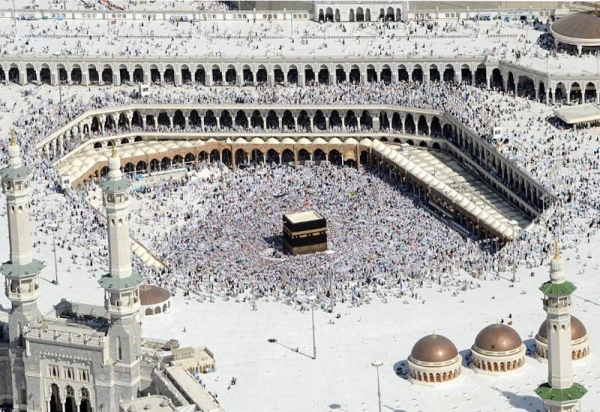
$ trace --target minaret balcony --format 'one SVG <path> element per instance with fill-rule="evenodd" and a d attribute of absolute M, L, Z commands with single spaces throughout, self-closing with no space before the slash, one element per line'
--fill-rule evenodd
<path fill-rule="evenodd" d="M 40 288 L 29 291 L 23 291 L 18 289 L 16 290 L 11 290 L 10 288 L 6 288 L 5 293 L 8 299 L 12 301 L 24 302 L 33 301 L 37 300 L 41 294 Z"/>
<path fill-rule="evenodd" d="M 138 299 L 131 304 L 122 306 L 110 304 L 108 301 L 105 306 L 107 310 L 112 314 L 126 315 L 135 313 L 141 309 L 141 305 Z"/>
<path fill-rule="evenodd" d="M 557 316 L 568 315 L 570 314 L 572 310 L 572 306 L 554 307 L 544 306 L 544 310 L 549 314 Z"/>

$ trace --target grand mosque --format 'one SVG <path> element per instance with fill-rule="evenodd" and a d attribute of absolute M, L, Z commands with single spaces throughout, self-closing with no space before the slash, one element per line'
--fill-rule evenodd
<path fill-rule="evenodd" d="M 175 166 L 197 167 L 200 161 L 224 162 L 234 168 L 255 159 L 276 158 L 278 163 L 311 163 L 317 159 L 355 166 L 377 165 L 382 172 L 409 184 L 416 196 L 427 201 L 480 238 L 514 240 L 520 228 L 511 216 L 522 215 L 529 225 L 556 197 L 510 160 L 498 153 L 488 141 L 470 130 L 454 116 L 444 111 L 382 105 L 263 105 L 137 104 L 109 107 L 85 112 L 37 142 L 34 147 L 57 167 L 66 184 L 76 186 L 99 181 L 108 240 L 108 272 L 99 279 L 105 306 L 85 309 L 98 315 L 85 316 L 77 302 L 57 302 L 55 314 L 37 306 L 43 287 L 39 275 L 45 264 L 34 257 L 30 220 L 32 173 L 25 165 L 13 133 L 10 140 L 8 165 L 0 172 L 8 219 L 10 259 L 0 267 L 5 283 L 5 294 L 12 305 L 0 321 L 0 402 L 14 411 L 70 412 L 157 411 L 223 411 L 219 401 L 198 382 L 193 373 L 201 369 L 199 359 L 214 366 L 211 350 L 160 346 L 164 356 L 154 356 L 157 343 L 142 336 L 142 323 L 147 316 L 163 315 L 171 309 L 171 294 L 163 288 L 145 285 L 145 275 L 133 270 L 130 232 L 131 176 L 161 172 Z M 478 78 L 489 87 L 496 76 L 507 90 L 510 78 L 516 91 L 520 78 L 533 78 L 536 99 L 549 102 L 562 90 L 570 96 L 571 88 L 580 88 L 568 74 L 564 78 L 479 56 L 449 61 L 424 57 L 421 64 L 402 60 L 392 64 L 328 57 L 327 62 L 281 62 L 276 59 L 201 61 L 171 58 L 160 61 L 139 58 L 126 62 L 106 56 L 46 61 L 44 57 L 1 57 L 0 64 L 15 81 L 24 86 L 32 79 L 47 77 L 52 86 L 64 79 L 88 87 L 94 80 L 119 85 L 127 77 L 145 84 L 171 78 L 175 87 L 196 78 L 209 88 L 215 84 L 270 84 L 294 80 L 300 87 L 311 81 L 333 84 L 350 79 L 365 83 L 379 80 L 393 82 L 414 78 L 426 82 L 447 78 L 456 82 Z M 418 339 L 410 352 L 396 354 L 407 365 L 409 382 L 426 390 L 447 385 L 467 385 L 464 368 L 469 367 L 478 377 L 525 374 L 532 361 L 548 364 L 548 379 L 534 390 L 548 412 L 578 412 L 587 390 L 573 379 L 572 363 L 588 361 L 593 353 L 585 325 L 572 314 L 575 285 L 567 280 L 557 241 L 547 280 L 540 287 L 545 318 L 532 343 L 525 342 L 509 322 L 484 325 L 464 356 L 449 337 L 434 333 Z M 317 1 L 309 13 L 283 10 L 282 17 L 337 22 L 400 21 L 419 13 L 409 8 L 411 2 L 325 2 Z M 468 167 L 466 173 L 479 177 L 471 198 L 456 190 L 450 175 L 453 171 L 428 154 L 429 149 Z M 494 193 L 500 206 L 483 209 L 476 200 Z M 257 136 L 230 131 L 234 125 L 270 131 Z M 556 38 L 568 44 L 571 38 L 559 24 Z M 181 138 L 172 137 L 191 125 L 198 128 Z M 248 16 L 257 12 L 254 2 L 245 2 Z M 571 43 L 581 52 L 586 43 Z M 360 138 L 348 129 L 360 129 Z M 158 126 L 172 133 L 156 132 Z M 289 133 L 278 133 L 288 126 Z"/>

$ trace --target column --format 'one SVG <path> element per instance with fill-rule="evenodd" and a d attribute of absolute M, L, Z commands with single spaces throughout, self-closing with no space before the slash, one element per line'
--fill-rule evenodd
<path fill-rule="evenodd" d="M 310 126 L 311 132 L 314 131 L 314 116 L 310 116 Z"/>
<path fill-rule="evenodd" d="M 487 89 L 490 89 L 491 87 L 491 83 L 492 75 L 486 73 L 486 83 Z"/>
<path fill-rule="evenodd" d="M 329 130 L 330 117 L 329 116 L 325 116 L 326 124 L 326 130 Z"/>
<path fill-rule="evenodd" d="M 476 84 L 476 71 L 472 71 L 472 83 L 471 83 L 474 87 Z"/>
<path fill-rule="evenodd" d="M 361 129 L 361 121 L 360 117 L 355 118 L 357 119 L 357 125 L 359 132 Z"/>
<path fill-rule="evenodd" d="M 294 118 L 295 130 L 297 133 L 298 129 L 298 117 L 295 116 Z"/>
<path fill-rule="evenodd" d="M 213 84 L 212 74 L 212 70 L 209 70 L 205 72 L 205 80 L 206 86 L 212 86 Z"/>
<path fill-rule="evenodd" d="M 204 115 L 201 115 L 200 118 L 201 126 L 201 130 L 204 131 L 205 129 L 205 119 Z"/>
<path fill-rule="evenodd" d="M 282 116 L 278 116 L 279 129 L 280 131 L 283 130 L 282 121 Z"/>
<path fill-rule="evenodd" d="M 336 74 L 335 72 L 329 74 L 329 84 L 331 85 L 335 85 L 337 83 L 337 79 Z"/>
<path fill-rule="evenodd" d="M 425 119 L 427 120 L 428 132 L 428 136 L 431 137 L 431 119 Z"/>
<path fill-rule="evenodd" d="M 546 92 L 546 96 L 545 101 L 548 106 L 550 99 L 550 89 L 547 89 Z M 596 103 L 598 104 L 598 96 L 597 94 L 597 99 Z"/>
<path fill-rule="evenodd" d="M 305 86 L 305 74 L 299 70 L 298 73 L 298 85 L 301 86 Z"/>
<path fill-rule="evenodd" d="M 454 79 L 456 84 L 460 84 L 462 81 L 462 73 L 460 69 L 459 71 L 455 72 L 455 79 Z"/>
<path fill-rule="evenodd" d="M 398 71 L 396 70 L 392 70 L 392 82 L 395 83 L 399 82 L 399 78 Z"/>
<path fill-rule="evenodd" d="M 361 70 L 360 79 L 361 84 L 367 84 L 368 81 L 367 74 L 366 70 L 362 71 Z"/>
<path fill-rule="evenodd" d="M 267 130 L 267 128 L 266 117 L 262 116 L 261 116 L 263 124 L 263 129 L 266 130 Z"/>
<path fill-rule="evenodd" d="M 236 73 L 236 85 L 238 86 L 242 86 L 243 84 L 243 71 L 240 73 Z"/>
<path fill-rule="evenodd" d="M 85 86 L 89 86 L 89 74 L 87 70 L 82 69 L 82 85 Z"/>
<path fill-rule="evenodd" d="M 345 116 L 342 117 L 343 116 L 339 116 L 341 117 L 342 127 L 342 130 L 345 131 L 346 131 L 345 120 Z"/>
<path fill-rule="evenodd" d="M 117 69 L 116 71 L 113 71 L 113 85 L 116 86 L 120 86 L 121 83 L 120 78 L 120 73 Z"/>
<path fill-rule="evenodd" d="M 373 120 L 373 131 L 378 132 L 380 129 L 380 118 L 378 117 L 374 117 Z"/>
<path fill-rule="evenodd" d="M 55 86 L 56 85 L 58 84 L 58 73 L 56 71 L 52 71 L 51 73 L 51 77 L 50 81 L 51 85 Z"/>
<path fill-rule="evenodd" d="M 267 84 L 269 85 L 273 85 L 274 83 L 274 73 L 273 71 L 269 71 L 267 75 Z"/>
<path fill-rule="evenodd" d="M 566 94 L 567 104 L 570 104 L 570 99 L 571 85 L 569 84 L 568 88 L 566 90 Z"/>
<path fill-rule="evenodd" d="M 19 84 L 22 85 L 26 85 L 27 82 L 26 69 L 21 69 L 20 67 L 19 72 Z"/>
<path fill-rule="evenodd" d="M 402 126 L 402 133 L 404 134 L 406 133 L 405 128 L 405 124 L 406 116 L 401 116 L 400 118 Z"/>
<path fill-rule="evenodd" d="M 174 80 L 175 86 L 182 86 L 182 78 L 181 71 L 174 73 Z"/>
<path fill-rule="evenodd" d="M 151 75 L 150 70 L 145 70 L 143 76 L 143 83 L 147 85 L 149 85 L 151 82 Z"/>

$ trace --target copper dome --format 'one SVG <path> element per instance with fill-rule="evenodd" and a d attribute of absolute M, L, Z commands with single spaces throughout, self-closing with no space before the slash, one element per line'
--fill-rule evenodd
<path fill-rule="evenodd" d="M 166 289 L 153 285 L 144 285 L 139 289 L 141 304 L 143 306 L 148 306 L 153 305 L 160 304 L 167 301 L 171 297 L 170 292 Z"/>
<path fill-rule="evenodd" d="M 492 324 L 480 331 L 475 340 L 475 347 L 484 351 L 495 352 L 508 352 L 519 348 L 522 344 L 522 340 L 516 331 L 511 327 L 504 324 Z"/>
<path fill-rule="evenodd" d="M 573 341 L 581 339 L 587 335 L 587 331 L 585 327 L 581 321 L 577 318 L 575 316 L 571 316 L 571 340 Z M 547 331 L 548 320 L 546 319 L 541 325 L 538 332 L 538 337 L 542 338 L 546 342 L 548 338 Z"/>
<path fill-rule="evenodd" d="M 455 358 L 458 354 L 457 348 L 455 346 L 449 339 L 443 336 L 434 334 L 421 338 L 413 347 L 411 353 L 411 358 L 417 361 L 431 363 L 447 362 Z"/>
<path fill-rule="evenodd" d="M 574 14 L 561 18 L 553 23 L 551 27 L 552 32 L 562 36 L 577 39 L 586 39 L 584 40 L 600 39 L 600 18 L 595 15 L 594 12 L 583 12 Z"/>

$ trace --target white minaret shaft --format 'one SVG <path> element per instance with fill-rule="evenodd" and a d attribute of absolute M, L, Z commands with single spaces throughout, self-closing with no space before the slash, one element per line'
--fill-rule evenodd
<path fill-rule="evenodd" d="M 14 179 L 7 179 L 4 186 L 4 191 L 7 201 L 7 209 L 9 233 L 10 253 L 10 260 L 13 264 L 24 265 L 31 263 L 33 259 L 32 252 L 31 231 L 29 219 L 30 199 L 30 186 L 26 176 L 17 176 L 19 170 L 23 169 L 23 165 L 19 148 L 16 143 L 13 137 L 11 143 L 8 149 L 9 155 L 9 162 L 8 169 L 16 173 Z"/>
<path fill-rule="evenodd" d="M 565 296 L 553 297 L 547 296 L 548 304 L 547 316 L 548 322 L 548 340 L 549 354 L 548 383 L 554 388 L 561 389 L 570 388 L 573 384 L 572 360 L 571 355 L 571 320 L 570 322 L 572 308 L 571 301 L 571 295 Z M 559 285 L 564 284 L 565 280 L 563 272 L 563 261 L 559 253 L 558 246 L 555 246 L 555 255 L 551 262 L 550 277 L 552 284 Z"/>
<path fill-rule="evenodd" d="M 109 273 L 114 278 L 128 278 L 132 273 L 132 269 L 131 246 L 129 228 L 129 203 L 128 186 L 123 189 L 119 188 L 119 183 L 126 181 L 122 176 L 120 169 L 120 159 L 113 150 L 112 156 L 109 160 L 109 168 L 108 181 L 114 184 L 114 189 L 104 194 L 104 205 L 106 210 L 109 250 Z"/>

